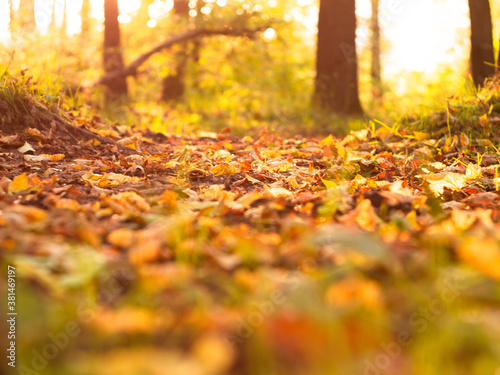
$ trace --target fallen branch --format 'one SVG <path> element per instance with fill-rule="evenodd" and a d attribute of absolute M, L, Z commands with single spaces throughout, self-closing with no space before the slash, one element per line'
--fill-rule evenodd
<path fill-rule="evenodd" d="M 210 30 L 208 29 L 199 29 L 193 30 L 167 40 L 159 44 L 149 51 L 141 55 L 124 69 L 110 72 L 106 74 L 96 81 L 94 85 L 101 85 L 106 84 L 118 78 L 134 75 L 136 75 L 139 67 L 153 55 L 174 45 L 188 40 L 203 36 L 227 35 L 228 36 L 243 36 L 250 37 L 259 32 L 268 28 L 270 26 L 266 25 L 255 29 L 235 29 L 231 28 Z"/>

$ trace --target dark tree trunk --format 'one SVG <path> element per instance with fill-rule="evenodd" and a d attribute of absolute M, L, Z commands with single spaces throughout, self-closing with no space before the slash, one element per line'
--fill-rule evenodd
<path fill-rule="evenodd" d="M 472 78 L 476 86 L 482 85 L 485 79 L 495 73 L 495 62 L 493 44 L 491 11 L 490 7 L 489 0 L 469 0 L 469 5 L 471 25 L 471 51 L 470 58 Z"/>
<path fill-rule="evenodd" d="M 104 14 L 105 18 L 104 23 L 104 37 L 103 60 L 104 69 L 106 73 L 124 69 L 124 64 L 121 50 L 120 27 L 118 21 L 119 10 L 117 0 L 105 0 L 104 5 Z M 112 101 L 126 97 L 128 90 L 126 79 L 125 77 L 118 77 L 115 79 L 106 83 L 106 101 Z"/>
<path fill-rule="evenodd" d="M 161 99 L 164 101 L 178 102 L 183 98 L 185 90 L 185 72 L 188 61 L 187 42 L 181 46 L 182 50 L 174 56 L 176 60 L 175 72 L 165 77 L 162 82 L 162 86 Z M 182 20 L 187 21 L 189 16 L 189 0 L 174 0 L 174 13 Z"/>
<path fill-rule="evenodd" d="M 379 18 L 379 0 L 371 0 L 372 13 L 370 25 L 371 31 L 371 69 L 372 91 L 374 101 L 381 99 L 382 95 L 381 84 L 382 86 L 381 75 L 381 36 Z"/>
<path fill-rule="evenodd" d="M 358 80 L 356 46 L 355 41 L 356 23 L 355 0 L 320 0 L 318 30 L 316 72 L 314 101 L 322 109 L 343 115 L 359 115 L 363 114 L 358 95 Z"/>

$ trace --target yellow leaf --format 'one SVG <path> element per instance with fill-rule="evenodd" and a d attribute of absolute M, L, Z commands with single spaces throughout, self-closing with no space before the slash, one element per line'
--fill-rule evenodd
<path fill-rule="evenodd" d="M 15 177 L 13 181 L 9 183 L 8 189 L 8 193 L 10 194 L 14 194 L 24 190 L 30 189 L 30 185 L 28 183 L 28 179 L 26 173 L 24 173 L 20 175 Z"/>
<path fill-rule="evenodd" d="M 414 197 L 412 190 L 407 187 L 403 187 L 403 180 L 399 180 L 392 183 L 389 186 L 389 191 L 392 193 L 397 194 L 408 197 Z"/>
<path fill-rule="evenodd" d="M 293 164 L 285 161 L 282 161 L 282 162 L 271 164 L 272 163 L 268 163 L 268 170 L 271 172 L 285 172 L 292 168 Z"/>
<path fill-rule="evenodd" d="M 378 217 L 375 212 L 373 208 L 370 200 L 365 199 L 358 205 L 355 211 L 358 211 L 356 216 L 355 221 L 361 228 L 367 231 L 375 231 L 375 226 L 378 220 Z"/>
<path fill-rule="evenodd" d="M 229 163 L 221 162 L 214 167 L 210 169 L 210 173 L 211 172 L 216 176 L 222 175 L 222 174 L 226 175 L 230 175 L 238 172 L 238 171 L 235 165 Z"/>
<path fill-rule="evenodd" d="M 480 125 L 484 128 L 488 127 L 490 124 L 490 120 L 489 122 L 488 116 L 489 115 L 485 114 L 479 117 L 479 121 Z"/>
<path fill-rule="evenodd" d="M 481 178 L 482 176 L 482 171 L 480 167 L 476 165 L 470 164 L 468 164 L 466 171 L 466 179 L 474 179 Z"/>
<path fill-rule="evenodd" d="M 209 199 L 219 199 L 222 195 L 224 187 L 224 185 L 212 185 L 207 188 L 203 189 L 202 189 L 199 195 L 200 198 Z"/>
<path fill-rule="evenodd" d="M 450 173 L 442 172 L 442 173 L 422 175 L 416 176 L 422 178 L 428 182 L 430 190 L 436 195 L 442 195 L 445 187 L 449 189 L 454 191 L 458 191 L 466 185 L 466 176 L 456 173 L 448 172 Z"/>
<path fill-rule="evenodd" d="M 55 154 L 49 155 L 43 154 L 40 156 L 45 156 L 49 157 L 52 161 L 59 161 L 65 158 L 65 155 L 63 154 Z"/>
<path fill-rule="evenodd" d="M 363 141 L 367 139 L 368 133 L 368 129 L 360 129 L 362 130 L 355 131 L 351 131 L 351 134 L 355 136 L 358 140 Z"/>
<path fill-rule="evenodd" d="M 259 235 L 258 240 L 260 242 L 265 245 L 276 246 L 280 244 L 282 240 L 280 235 L 276 233 L 263 233 Z"/>
<path fill-rule="evenodd" d="M 115 194 L 109 197 L 104 198 L 102 202 L 104 207 L 110 207 L 116 212 L 120 214 L 124 214 L 134 212 L 136 211 L 145 212 L 150 210 L 150 205 L 140 196 L 134 192 L 123 192 L 121 193 Z"/>
<path fill-rule="evenodd" d="M 414 135 L 417 141 L 422 141 L 428 139 L 430 137 L 428 133 L 421 132 L 415 131 L 414 130 Z"/>
<path fill-rule="evenodd" d="M 460 245 L 457 251 L 460 259 L 475 268 L 494 278 L 500 279 L 500 250 L 497 243 L 497 239 L 492 238 L 467 237 Z"/>
<path fill-rule="evenodd" d="M 129 307 L 119 309 L 112 310 L 110 309 L 102 309 L 95 315 L 95 319 L 92 323 L 93 326 L 102 332 L 109 334 L 125 333 L 129 334 L 134 333 L 152 333 L 157 329 L 156 324 L 157 320 L 154 313 L 145 309 Z"/>
<path fill-rule="evenodd" d="M 363 199 L 358 205 L 355 209 L 351 211 L 339 218 L 340 222 L 344 224 L 350 225 L 355 223 L 361 228 L 367 231 L 371 232 L 375 230 L 377 225 L 380 223 L 380 219 L 372 206 L 371 201 L 367 199 Z"/>
<path fill-rule="evenodd" d="M 296 179 L 296 176 L 292 176 L 288 178 L 287 177 L 286 181 L 290 186 L 296 189 L 299 189 L 304 188 L 307 186 L 307 182 L 303 181 L 303 182 L 299 184 Z"/>
<path fill-rule="evenodd" d="M 356 190 L 360 187 L 367 183 L 367 179 L 359 174 L 358 173 L 352 181 L 349 187 L 349 191 L 352 192 Z"/>
<path fill-rule="evenodd" d="M 473 212 L 455 209 L 451 212 L 451 218 L 453 223 L 456 227 L 457 229 L 462 230 L 468 230 L 475 222 L 477 218 L 475 214 Z"/>
<path fill-rule="evenodd" d="M 325 292 L 324 297 L 327 303 L 332 306 L 350 307 L 354 307 L 361 305 L 373 310 L 377 310 L 381 308 L 383 302 L 381 296 L 380 286 L 375 282 L 356 275 L 352 275 L 330 286 Z"/>
<path fill-rule="evenodd" d="M 161 254 L 162 244 L 159 239 L 153 238 L 148 239 L 144 239 L 142 242 L 138 242 L 129 252 L 129 257 L 130 261 L 134 264 L 138 264 L 152 262 L 158 259 Z"/>
<path fill-rule="evenodd" d="M 191 282 L 193 273 L 193 267 L 188 264 L 180 264 L 173 262 L 168 263 L 157 264 L 153 263 L 141 263 L 137 270 L 140 280 L 145 289 L 152 292 L 160 290 L 164 288 L 176 286 L 187 285 Z"/>
<path fill-rule="evenodd" d="M 75 211 L 77 211 L 81 208 L 79 204 L 76 200 L 67 198 L 62 198 L 58 200 L 57 199 L 55 206 L 60 209 L 67 209 Z"/>
<path fill-rule="evenodd" d="M 119 228 L 108 234 L 107 238 L 108 242 L 117 247 L 121 248 L 125 248 L 129 247 L 134 243 L 135 239 L 135 233 L 133 230 L 126 228 Z"/>
<path fill-rule="evenodd" d="M 338 186 L 335 182 L 327 180 L 321 179 L 321 180 L 327 189 L 333 189 L 338 187 Z"/>
<path fill-rule="evenodd" d="M 265 187 L 265 190 L 263 196 L 269 198 L 275 198 L 288 197 L 293 196 L 293 193 L 286 189 L 281 187 L 269 188 Z"/>
<path fill-rule="evenodd" d="M 232 351 L 228 350 L 227 345 L 222 335 L 217 334 L 206 334 L 198 338 L 193 347 L 193 355 L 203 364 L 203 368 L 205 369 L 207 374 L 214 374 L 225 373 L 233 361 Z"/>
<path fill-rule="evenodd" d="M 330 135 L 322 140 L 320 141 L 321 145 L 328 146 L 332 145 L 333 143 L 333 137 L 330 133 Z"/>
<path fill-rule="evenodd" d="M 337 142 L 336 145 L 336 147 L 338 154 L 342 159 L 345 158 L 346 154 L 346 150 L 344 146 L 340 143 Z"/>
<path fill-rule="evenodd" d="M 121 174 L 109 173 L 111 174 L 104 174 L 98 183 L 98 186 L 103 188 L 108 187 L 112 187 L 119 186 L 125 183 L 130 182 L 139 182 L 144 180 L 146 178 L 141 178 L 133 176 L 128 176 Z M 93 175 L 96 176 L 98 175 Z"/>
<path fill-rule="evenodd" d="M 48 161 L 46 162 L 53 161 L 58 161 L 62 160 L 65 156 L 64 154 L 58 154 L 52 155 L 42 154 L 40 155 L 25 155 L 23 156 L 26 161 L 31 162 L 37 162 Z"/>
<path fill-rule="evenodd" d="M 157 203 L 162 204 L 168 206 L 172 208 L 175 208 L 177 204 L 178 194 L 171 190 L 166 189 L 162 194 L 161 199 Z"/>
<path fill-rule="evenodd" d="M 222 149 L 220 149 L 215 152 L 213 156 L 214 159 L 224 159 L 227 161 L 229 161 L 231 157 L 231 153 L 229 151 Z"/>
<path fill-rule="evenodd" d="M 174 160 L 171 160 L 166 163 L 163 165 L 167 168 L 171 168 L 174 169 L 181 164 L 179 162 Z"/>

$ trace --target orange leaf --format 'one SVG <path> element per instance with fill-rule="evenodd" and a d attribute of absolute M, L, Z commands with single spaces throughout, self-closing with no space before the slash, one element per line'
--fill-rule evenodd
<path fill-rule="evenodd" d="M 31 187 L 28 183 L 28 179 L 26 173 L 24 173 L 20 175 L 15 177 L 13 181 L 9 184 L 8 191 L 9 194 L 14 194 L 28 189 Z"/>
<path fill-rule="evenodd" d="M 500 250 L 496 239 L 490 238 L 467 237 L 460 245 L 457 251 L 460 259 L 475 268 L 496 279 L 500 279 Z"/>

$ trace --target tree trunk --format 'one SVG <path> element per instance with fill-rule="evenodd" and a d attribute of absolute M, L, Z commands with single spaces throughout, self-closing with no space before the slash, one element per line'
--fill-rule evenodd
<path fill-rule="evenodd" d="M 376 101 L 380 100 L 382 96 L 382 91 L 381 87 L 382 83 L 381 78 L 381 36 L 379 20 L 379 0 L 371 0 L 371 4 L 372 12 L 370 25 L 371 31 L 371 70 L 372 90 L 373 100 Z"/>
<path fill-rule="evenodd" d="M 62 12 L 62 20 L 60 34 L 62 38 L 65 38 L 67 35 L 67 0 L 62 0 L 63 7 Z"/>
<path fill-rule="evenodd" d="M 470 58 L 472 77 L 476 86 L 481 86 L 486 78 L 494 74 L 495 70 L 495 61 L 493 47 L 492 25 L 491 12 L 489 0 L 469 0 L 469 5 L 471 25 L 471 51 Z"/>
<path fill-rule="evenodd" d="M 49 33 L 53 35 L 56 35 L 57 31 L 56 11 L 57 7 L 57 0 L 53 0 L 52 3 L 52 13 L 50 18 Z"/>
<path fill-rule="evenodd" d="M 355 41 L 356 23 L 355 4 L 354 0 L 320 0 L 320 5 L 318 27 L 316 73 L 314 99 L 315 103 L 322 109 L 343 115 L 359 115 L 363 114 L 358 95 L 358 80 L 356 46 Z"/>
<path fill-rule="evenodd" d="M 162 86 L 161 99 L 164 101 L 168 101 L 177 102 L 181 100 L 184 95 L 185 89 L 185 72 L 188 59 L 187 44 L 184 44 L 181 51 L 175 55 L 176 65 L 174 73 L 165 77 L 162 82 Z M 173 9 L 175 14 L 179 16 L 178 18 L 187 22 L 189 15 L 189 0 L 174 0 L 174 5 Z"/>
<path fill-rule="evenodd" d="M 88 39 L 88 37 L 90 29 L 90 18 L 89 14 L 91 9 L 90 2 L 90 0 L 83 0 L 82 5 L 81 12 L 80 10 L 81 22 L 81 39 L 86 40 Z"/>
<path fill-rule="evenodd" d="M 105 18 L 104 23 L 104 36 L 103 59 L 104 70 L 107 73 L 118 70 L 124 70 L 124 64 L 121 50 L 120 29 L 118 21 L 119 10 L 117 0 L 105 0 L 104 5 L 104 14 Z M 125 77 L 118 77 L 113 80 L 106 83 L 106 101 L 114 101 L 126 97 L 128 90 L 126 79 Z"/>
<path fill-rule="evenodd" d="M 55 35 L 57 29 L 56 16 L 56 0 L 53 0 L 52 4 L 52 8 L 51 19 L 49 27 L 49 33 L 53 35 Z"/>
<path fill-rule="evenodd" d="M 35 0 L 21 0 L 19 4 L 19 10 L 18 8 L 19 15 L 18 19 L 20 20 L 21 24 L 21 31 L 26 32 L 31 32 L 35 31 L 36 27 L 35 14 Z"/>
<path fill-rule="evenodd" d="M 14 30 L 14 13 L 13 4 L 13 0 L 9 0 L 9 28 L 11 32 L 11 34 Z"/>
<path fill-rule="evenodd" d="M 495 73 L 498 74 L 500 73 L 500 47 L 499 49 L 497 59 L 495 67 Z"/>
<path fill-rule="evenodd" d="M 53 0 L 52 7 L 51 18 L 49 28 L 49 33 L 55 36 L 59 34 L 62 40 L 67 36 L 67 0 Z M 62 12 L 62 19 L 59 27 L 57 22 L 56 15 L 60 12 Z"/>

